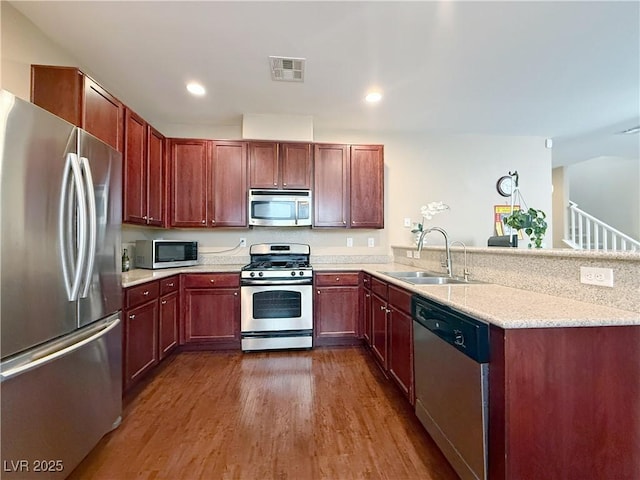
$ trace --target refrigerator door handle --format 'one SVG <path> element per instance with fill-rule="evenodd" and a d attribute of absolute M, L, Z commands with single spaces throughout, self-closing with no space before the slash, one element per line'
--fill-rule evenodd
<path fill-rule="evenodd" d="M 81 298 L 87 298 L 91 283 L 96 253 L 97 231 L 97 216 L 94 185 L 88 158 L 84 157 L 80 158 L 86 189 L 86 196 L 88 211 L 88 245 L 86 273 L 84 277 L 84 287 L 81 293 Z"/>
<path fill-rule="evenodd" d="M 80 280 L 85 261 L 86 225 L 86 212 L 84 187 L 81 179 L 82 175 L 77 155 L 73 153 L 68 153 L 64 170 L 58 224 L 61 258 L 65 287 L 69 301 L 77 301 L 80 287 Z M 73 225 L 69 225 L 70 220 L 68 216 L 68 208 L 72 208 L 68 205 L 70 182 L 68 177 L 72 176 L 75 189 L 76 202 L 78 225 L 78 244 L 76 245 L 72 237 Z M 75 250 L 76 254 L 72 264 L 68 257 L 68 246 L 71 251 Z"/>
<path fill-rule="evenodd" d="M 52 362 L 60 358 L 70 354 L 108 334 L 112 330 L 121 322 L 119 315 L 113 317 L 109 320 L 85 331 L 73 335 L 58 344 L 40 349 L 30 354 L 28 358 L 18 362 L 10 361 L 5 363 L 10 365 L 5 370 L 4 365 L 0 374 L 0 383 Z"/>

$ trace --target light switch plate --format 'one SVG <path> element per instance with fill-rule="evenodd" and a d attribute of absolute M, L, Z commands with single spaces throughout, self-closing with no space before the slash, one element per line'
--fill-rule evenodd
<path fill-rule="evenodd" d="M 404 227 L 411 227 L 411 218 L 407 218 L 409 217 L 405 218 L 404 219 Z"/>
<path fill-rule="evenodd" d="M 347 237 L 346 243 L 347 245 L 347 247 L 353 247 L 353 238 L 351 237 Z"/>
<path fill-rule="evenodd" d="M 407 250 L 406 252 L 406 256 L 409 258 L 412 258 L 413 254 L 412 256 L 412 252 L 411 250 Z"/>
<path fill-rule="evenodd" d="M 373 247 L 375 246 L 375 242 L 374 237 L 369 237 L 368 240 L 368 247 Z"/>
<path fill-rule="evenodd" d="M 580 283 L 608 287 L 614 287 L 614 280 L 613 269 L 607 268 L 585 267 L 580 267 Z"/>

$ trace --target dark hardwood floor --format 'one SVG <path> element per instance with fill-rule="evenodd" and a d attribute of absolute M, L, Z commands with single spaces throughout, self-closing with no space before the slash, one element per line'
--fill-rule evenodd
<path fill-rule="evenodd" d="M 123 421 L 119 428 L 107 435 L 72 473 L 69 479 L 297 479 L 398 479 L 455 480 L 457 476 L 414 415 L 409 404 L 382 374 L 365 349 L 357 347 L 343 348 L 321 348 L 310 351 L 257 353 L 223 352 L 183 352 L 169 358 L 142 384 L 136 387 L 125 399 Z"/>

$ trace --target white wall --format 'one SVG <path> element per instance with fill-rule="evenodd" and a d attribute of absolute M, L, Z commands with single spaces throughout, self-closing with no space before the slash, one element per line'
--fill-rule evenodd
<path fill-rule="evenodd" d="M 30 100 L 30 64 L 50 64 L 79 66 L 77 61 L 70 55 L 55 44 L 47 37 L 29 20 L 6 1 L 0 1 L 1 26 L 0 47 L 1 52 L 0 73 L 0 87 L 26 100 Z"/>
<path fill-rule="evenodd" d="M 570 200 L 578 204 L 579 208 L 604 221 L 624 233 L 636 239 L 640 239 L 640 158 L 635 159 L 615 157 L 600 157 L 573 164 L 567 167 L 570 189 Z"/>
<path fill-rule="evenodd" d="M 443 201 L 451 206 L 451 210 L 436 217 L 429 223 L 447 228 L 452 240 L 463 240 L 470 245 L 484 246 L 489 236 L 493 235 L 493 205 L 508 202 L 496 193 L 495 184 L 497 179 L 509 171 L 519 170 L 521 191 L 527 204 L 551 214 L 551 152 L 544 148 L 544 138 L 484 136 L 475 135 L 441 136 L 418 132 L 377 132 L 316 130 L 314 134 L 315 142 L 357 143 L 375 143 L 385 145 L 385 230 L 332 230 L 234 229 L 209 231 L 191 230 L 171 231 L 148 229 L 124 228 L 123 242 L 145 237 L 193 238 L 210 247 L 234 247 L 241 236 L 247 238 L 248 244 L 266 241 L 288 241 L 310 243 L 316 254 L 384 255 L 390 253 L 390 245 L 410 245 L 413 240 L 408 228 L 403 227 L 403 218 L 408 217 L 415 221 L 420 220 L 420 206 L 432 201 Z M 73 65 L 91 73 L 54 45 L 29 21 L 6 2 L 2 2 L 2 87 L 28 99 L 30 78 L 29 67 L 30 63 Z M 241 139 L 241 126 L 211 126 L 177 125 L 169 122 L 153 125 L 168 137 L 184 137 Z M 430 234 L 426 240 L 433 245 L 443 242 L 436 234 Z M 345 247 L 348 236 L 353 238 L 354 248 Z M 375 248 L 367 247 L 368 238 L 374 238 Z M 134 103 L 134 99 L 120 98 L 124 102 Z M 547 235 L 551 244 L 551 229 Z"/>

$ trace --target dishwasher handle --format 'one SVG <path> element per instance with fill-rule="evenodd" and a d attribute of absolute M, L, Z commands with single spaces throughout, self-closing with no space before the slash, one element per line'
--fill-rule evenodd
<path fill-rule="evenodd" d="M 448 307 L 426 299 L 415 294 L 412 299 L 412 318 L 417 323 L 430 331 L 447 343 L 479 363 L 488 363 L 490 350 L 489 335 L 489 329 L 486 323 L 463 314 Z"/>

